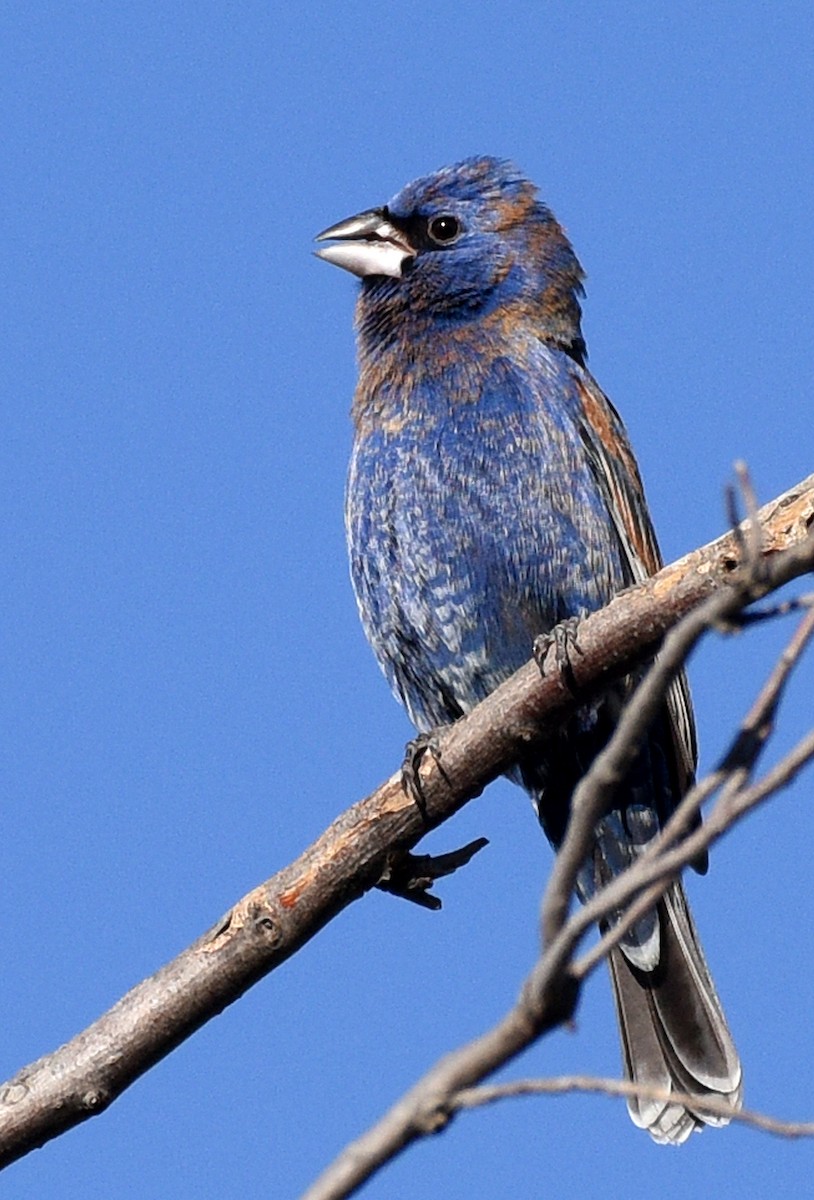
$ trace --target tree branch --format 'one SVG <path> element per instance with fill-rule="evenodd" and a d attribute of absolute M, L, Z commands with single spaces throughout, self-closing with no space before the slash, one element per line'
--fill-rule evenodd
<path fill-rule="evenodd" d="M 393 855 L 411 849 L 426 831 L 444 822 L 558 722 L 609 684 L 652 656 L 667 631 L 689 611 L 736 580 L 743 553 L 743 537 L 732 532 L 676 562 L 587 619 L 580 628 L 580 654 L 572 666 L 578 701 L 557 672 L 543 678 L 532 661 L 440 739 L 444 770 L 428 755 L 419 769 L 426 811 L 422 814 L 404 793 L 399 773 L 341 815 L 299 859 L 245 896 L 207 933 L 165 967 L 127 993 L 114 1007 L 63 1047 L 24 1068 L 0 1090 L 0 1165 L 5 1165 L 103 1109 L 132 1082 L 257 981 L 286 960 L 346 906 L 377 885 Z M 813 475 L 761 510 L 762 556 L 767 578 L 757 590 L 761 596 L 814 567 L 814 479 Z M 545 1022 L 555 1023 L 574 1005 L 576 980 L 572 996 L 562 991 L 545 1010 Z"/>
<path fill-rule="evenodd" d="M 759 1130 L 790 1139 L 814 1137 L 814 1122 L 794 1122 L 781 1120 L 769 1115 L 745 1109 L 734 1111 L 724 1098 L 711 1095 L 704 1097 L 666 1090 L 640 1083 L 636 1084 L 626 1080 L 577 1075 L 571 1075 L 546 1079 L 522 1079 L 504 1084 L 462 1089 L 454 1098 L 453 1107 L 458 1110 L 483 1106 L 507 1098 L 531 1095 L 562 1095 L 577 1092 L 628 1098 L 646 1098 L 665 1103 L 690 1104 L 696 1110 L 723 1117 Z"/>
<path fill-rule="evenodd" d="M 607 808 L 670 684 L 703 631 L 730 623 L 743 607 L 773 588 L 778 561 L 767 563 L 754 553 L 754 539 L 743 540 L 752 564 L 733 587 L 708 598 L 670 633 L 657 660 L 628 703 L 608 745 L 597 758 L 575 792 L 568 829 L 547 885 L 542 905 L 543 953 L 522 987 L 516 1004 L 494 1028 L 439 1060 L 370 1130 L 348 1145 L 303 1196 L 302 1200 L 343 1200 L 413 1141 L 441 1129 L 464 1104 L 459 1097 L 573 1013 L 581 983 L 644 911 L 648 910 L 680 873 L 749 810 L 788 783 L 814 755 L 814 730 L 801 740 L 763 779 L 748 787 L 752 771 L 771 730 L 780 697 L 791 672 L 814 634 L 814 610 L 809 608 L 748 713 L 721 765 L 687 794 L 663 830 L 633 864 L 566 920 L 578 870 L 587 854 L 597 820 Z M 572 958 L 585 933 L 604 918 L 615 918 L 597 946 L 575 963 Z M 706 822 L 685 837 L 703 800 L 720 790 L 720 796 Z M 651 1090 L 630 1083 L 617 1086 L 614 1094 L 651 1096 Z M 726 1103 L 713 1098 L 707 1111 L 718 1113 L 719 1106 Z M 695 1100 L 693 1108 L 706 1107 Z"/>

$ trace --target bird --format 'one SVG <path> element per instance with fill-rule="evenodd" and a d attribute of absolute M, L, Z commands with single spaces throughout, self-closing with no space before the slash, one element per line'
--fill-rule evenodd
<path fill-rule="evenodd" d="M 619 591 L 656 573 L 662 562 L 637 463 L 621 418 L 590 373 L 581 325 L 584 274 L 567 235 L 530 180 L 508 159 L 476 155 L 410 182 L 387 203 L 342 220 L 317 235 L 317 256 L 360 278 L 356 320 L 359 377 L 352 404 L 353 444 L 346 491 L 345 520 L 352 582 L 364 631 L 393 691 L 424 736 L 461 718 L 530 659 L 533 642 L 607 604 Z M 742 1067 L 679 879 L 610 951 L 609 964 L 626 1078 L 670 1094 L 670 1099 L 630 1098 L 629 1116 L 657 1142 L 679 1144 L 705 1126 L 726 1125 L 730 1118 L 672 1098 L 672 1092 L 723 1099 L 734 1112 L 742 1103 Z M 694 781 L 697 753 L 694 720 L 686 678 L 675 682 L 610 810 L 598 823 L 575 889 L 584 901 L 631 863 L 658 831 Z M 565 835 L 574 788 L 613 732 L 630 680 L 579 711 L 510 773 L 531 796 L 544 832 L 556 850 Z"/>

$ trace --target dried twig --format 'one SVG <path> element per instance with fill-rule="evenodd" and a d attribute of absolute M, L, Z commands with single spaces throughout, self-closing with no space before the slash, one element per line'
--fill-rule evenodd
<path fill-rule="evenodd" d="M 689 1104 L 695 1109 L 772 1134 L 789 1139 L 814 1137 L 814 1122 L 795 1122 L 781 1120 L 769 1115 L 746 1109 L 734 1110 L 726 1098 L 711 1095 L 703 1097 L 665 1090 L 624 1080 L 580 1075 L 571 1075 L 544 1079 L 522 1079 L 508 1083 L 463 1089 L 454 1097 L 453 1105 L 456 1110 L 484 1106 L 504 1099 L 532 1095 L 563 1095 L 575 1092 L 629 1098 L 644 1098 L 666 1103 Z"/>

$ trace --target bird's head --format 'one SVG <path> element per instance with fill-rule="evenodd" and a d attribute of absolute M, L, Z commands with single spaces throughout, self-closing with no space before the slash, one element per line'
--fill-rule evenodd
<path fill-rule="evenodd" d="M 537 198 L 537 189 L 510 162 L 490 157 L 473 157 L 407 184 L 387 205 L 358 214 L 323 231 L 316 240 L 327 242 L 316 255 L 361 277 L 360 323 L 363 335 L 387 335 L 408 313 L 411 320 L 461 324 L 500 310 L 509 316 L 532 319 L 542 335 L 581 359 L 585 351 L 580 329 L 581 268 L 564 232 L 549 209 Z"/>

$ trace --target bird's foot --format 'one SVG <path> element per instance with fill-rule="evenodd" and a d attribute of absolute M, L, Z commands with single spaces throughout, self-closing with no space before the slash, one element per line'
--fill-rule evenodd
<path fill-rule="evenodd" d="M 466 865 L 476 853 L 489 843 L 487 838 L 479 838 L 464 846 L 443 855 L 414 855 L 406 850 L 389 855 L 381 877 L 376 886 L 380 889 L 431 910 L 439 910 L 442 906 L 441 900 L 429 891 L 436 879 L 452 874 L 460 867 Z"/>
<path fill-rule="evenodd" d="M 406 794 L 416 805 L 422 816 L 426 819 L 426 800 L 419 772 L 420 766 L 426 754 L 430 754 L 435 762 L 440 768 L 441 752 L 439 736 L 444 730 L 446 726 L 438 726 L 428 731 L 420 733 L 406 745 L 401 771 L 402 785 Z"/>
<path fill-rule="evenodd" d="M 546 675 L 546 659 L 553 645 L 555 651 L 554 660 L 565 685 L 572 694 L 576 694 L 578 690 L 573 668 L 572 653 L 583 654 L 578 639 L 578 631 L 581 620 L 579 617 L 569 617 L 556 625 L 548 632 L 537 637 L 533 644 L 533 655 L 542 675 Z"/>

